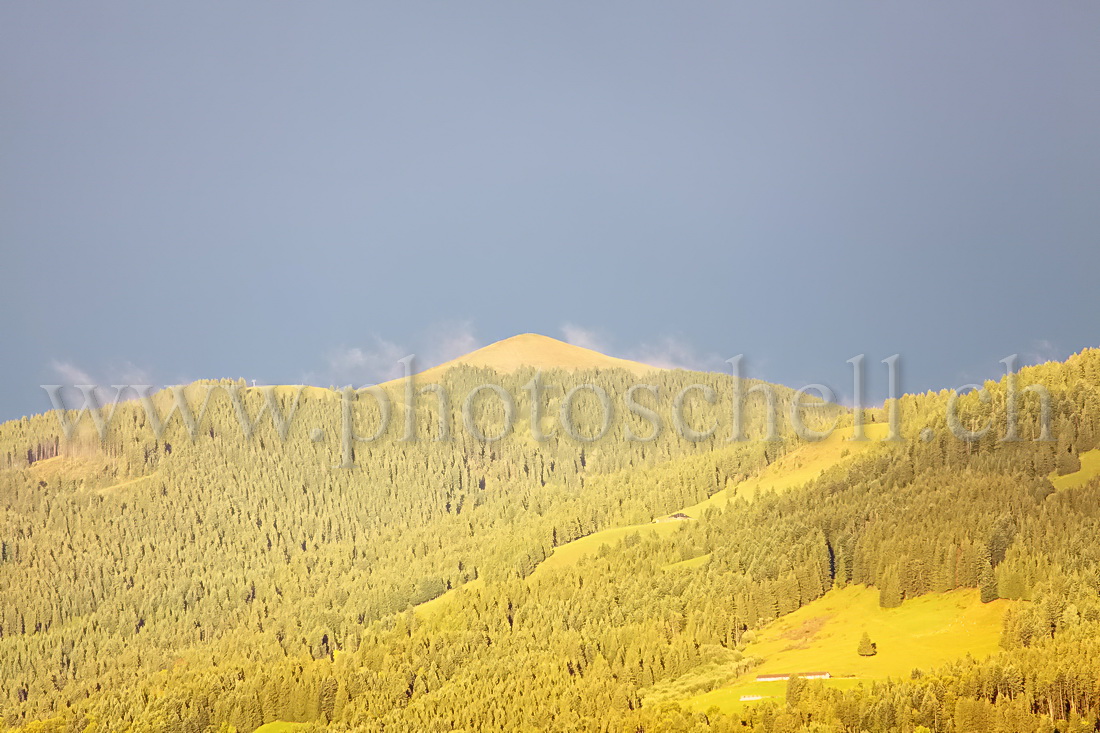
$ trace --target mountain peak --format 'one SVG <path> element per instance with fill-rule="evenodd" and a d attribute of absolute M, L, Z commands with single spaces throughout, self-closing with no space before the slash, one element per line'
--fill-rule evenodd
<path fill-rule="evenodd" d="M 638 362 L 605 355 L 599 352 L 536 333 L 522 333 L 483 347 L 435 368 L 441 370 L 460 365 L 465 365 L 491 368 L 501 372 L 512 372 L 524 367 L 543 369 L 557 368 L 570 370 L 594 368 L 610 369 L 614 368 L 625 369 L 639 375 L 658 370 L 658 368 Z"/>

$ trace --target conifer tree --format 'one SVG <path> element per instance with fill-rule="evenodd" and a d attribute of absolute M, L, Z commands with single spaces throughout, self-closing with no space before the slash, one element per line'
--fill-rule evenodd
<path fill-rule="evenodd" d="M 869 657 L 877 654 L 877 646 L 871 639 L 868 632 L 865 631 L 861 638 L 856 652 L 861 656 Z"/>

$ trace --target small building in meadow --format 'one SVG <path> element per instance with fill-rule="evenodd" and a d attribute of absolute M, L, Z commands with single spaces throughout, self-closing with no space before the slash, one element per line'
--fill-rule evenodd
<path fill-rule="evenodd" d="M 809 672 L 805 673 L 785 673 L 762 675 L 756 676 L 756 681 L 760 682 L 781 681 L 787 681 L 793 676 L 797 676 L 806 679 L 830 679 L 832 675 L 828 672 Z"/>

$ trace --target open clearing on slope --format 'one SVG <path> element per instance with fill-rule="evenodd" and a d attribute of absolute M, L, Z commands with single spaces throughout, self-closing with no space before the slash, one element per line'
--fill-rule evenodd
<path fill-rule="evenodd" d="M 678 511 L 698 518 L 708 508 L 724 508 L 727 503 L 738 497 L 750 500 L 760 492 L 772 490 L 781 492 L 802 486 L 817 478 L 827 469 L 847 458 L 861 454 L 880 444 L 888 434 L 888 425 L 884 423 L 865 423 L 865 431 L 868 441 L 852 441 L 853 428 L 838 429 L 823 440 L 807 443 L 781 457 L 758 474 L 728 489 L 721 490 L 702 502 Z"/>
<path fill-rule="evenodd" d="M 459 594 L 476 592 L 484 583 L 483 578 L 478 578 L 451 589 L 433 599 L 415 606 L 415 613 L 422 619 L 430 619 L 438 617 Z"/>
<path fill-rule="evenodd" d="M 534 580 L 550 569 L 565 567 L 576 564 L 583 556 L 596 554 L 603 545 L 614 545 L 633 533 L 669 536 L 680 528 L 680 522 L 672 521 L 659 523 L 650 523 L 614 528 L 598 532 L 557 547 L 550 556 L 536 567 L 534 571 L 528 578 L 528 582 Z M 481 579 L 477 579 L 447 591 L 439 596 L 415 607 L 415 611 L 423 620 L 439 616 L 444 609 L 459 593 L 475 591 L 485 582 Z"/>
<path fill-rule="evenodd" d="M 69 490 L 77 489 L 103 495 L 115 493 L 122 489 L 136 485 L 156 476 L 156 472 L 142 476 L 118 479 L 117 474 L 121 472 L 121 463 L 119 459 L 103 455 L 89 456 L 58 456 L 36 462 L 27 467 L 27 474 L 37 480 L 53 486 L 62 486 Z M 108 485 L 98 485 L 110 481 L 116 482 Z"/>
<path fill-rule="evenodd" d="M 852 687 L 862 681 L 892 677 L 907 677 L 914 668 L 928 669 L 969 654 L 980 659 L 998 650 L 1004 613 L 1011 602 L 1002 599 L 982 605 L 977 589 L 965 589 L 942 594 L 931 594 L 907 601 L 899 608 L 883 609 L 878 605 L 878 590 L 860 585 L 830 592 L 820 599 L 772 623 L 760 631 L 758 640 L 748 645 L 745 654 L 764 660 L 761 665 L 729 686 L 682 700 L 681 705 L 702 712 L 714 706 L 727 713 L 741 708 L 741 696 L 784 697 L 787 682 L 756 682 L 757 675 L 826 672 L 835 677 L 824 683 L 833 687 Z M 861 657 L 856 652 L 862 632 L 867 631 L 879 652 L 873 657 Z"/>
<path fill-rule="evenodd" d="M 708 553 L 689 559 L 664 565 L 662 569 L 669 570 L 686 570 L 700 567 L 705 564 L 712 554 Z"/>
<path fill-rule="evenodd" d="M 97 493 L 104 495 L 115 493 L 122 489 L 139 483 L 155 477 L 158 474 L 154 473 L 134 478 L 109 486 L 97 489 Z"/>
<path fill-rule="evenodd" d="M 818 477 L 827 469 L 847 458 L 863 452 L 880 443 L 887 434 L 888 426 L 882 423 L 866 424 L 867 441 L 851 441 L 852 428 L 838 430 L 824 440 L 805 444 L 768 466 L 757 476 L 748 479 L 727 490 L 723 489 L 706 500 L 673 513 L 683 513 L 694 519 L 700 517 L 707 508 L 723 508 L 735 495 L 751 500 L 761 490 L 783 491 L 801 486 Z M 662 536 L 668 536 L 676 532 L 686 520 L 672 520 L 606 529 L 558 547 L 535 571 L 573 565 L 586 555 L 595 554 L 603 544 L 613 545 L 635 532 L 650 532 Z"/>
<path fill-rule="evenodd" d="M 535 577 L 543 572 L 557 568 L 566 567 L 576 564 L 585 556 L 597 554 L 601 546 L 606 545 L 614 546 L 631 534 L 638 533 L 644 536 L 648 534 L 663 537 L 669 536 L 680 530 L 682 521 L 650 523 L 613 528 L 594 533 L 557 547 L 548 558 L 538 565 L 531 577 Z"/>
<path fill-rule="evenodd" d="M 93 481 L 119 468 L 119 460 L 104 455 L 95 455 L 71 456 L 63 455 L 37 461 L 27 467 L 28 475 L 51 484 L 61 482 Z"/>
<path fill-rule="evenodd" d="M 1082 486 L 1092 479 L 1100 475 L 1100 449 L 1093 449 L 1080 454 L 1081 467 L 1079 471 L 1061 476 L 1052 476 L 1051 480 L 1056 489 L 1061 490 Z"/>
<path fill-rule="evenodd" d="M 253 732 L 256 733 L 291 733 L 307 726 L 303 723 L 276 721 L 262 725 Z"/>

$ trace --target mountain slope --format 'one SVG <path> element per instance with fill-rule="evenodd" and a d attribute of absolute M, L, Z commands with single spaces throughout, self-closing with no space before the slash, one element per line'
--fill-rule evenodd
<path fill-rule="evenodd" d="M 427 370 L 423 374 L 437 375 L 453 367 L 463 365 L 477 367 L 490 368 L 503 373 L 510 373 L 522 368 L 578 370 L 585 369 L 624 369 L 638 376 L 660 370 L 659 368 L 634 361 L 609 356 L 596 351 L 564 342 L 539 334 L 525 333 L 496 342 L 453 360 Z"/>
<path fill-rule="evenodd" d="M 0 425 L 0 671 L 10 682 L 0 694 L 2 722 L 29 730 L 249 732 L 278 719 L 330 730 L 740 730 L 742 714 L 757 731 L 799 730 L 803 708 L 827 730 L 985 730 L 991 726 L 940 726 L 928 720 L 953 719 L 957 699 L 1007 712 L 1021 686 L 1035 703 L 1004 730 L 1035 730 L 1036 714 L 1063 721 L 1070 713 L 1052 679 L 1100 679 L 1100 556 L 1092 539 L 1100 530 L 1100 482 L 1083 475 L 1056 492 L 1047 476 L 1087 469 L 1100 437 L 1100 351 L 1020 374 L 1021 383 L 1038 379 L 1052 391 L 1057 441 L 1036 443 L 1036 401 L 1021 402 L 1020 443 L 948 440 L 943 421 L 946 393 L 903 397 L 903 442 L 853 450 L 837 438 L 800 447 L 793 440 L 728 442 L 729 426 L 696 444 L 667 429 L 652 443 L 625 440 L 621 423 L 598 442 L 578 442 L 559 429 L 553 439 L 480 441 L 462 432 L 448 440 L 401 441 L 397 423 L 388 440 L 357 447 L 355 468 L 337 470 L 339 410 L 307 393 L 286 442 L 265 417 L 251 438 L 243 437 L 226 391 L 219 391 L 193 439 L 175 421 L 155 440 L 138 405 L 123 405 L 105 442 L 68 454 L 52 415 Z M 874 586 L 888 622 L 960 588 L 977 597 L 988 642 L 998 634 L 996 607 L 1007 605 L 1003 656 L 945 667 L 897 683 L 899 694 L 807 690 L 779 711 L 763 701 L 729 717 L 647 704 L 647 690 L 705 693 L 726 683 L 706 670 L 748 675 L 757 654 L 782 668 L 802 661 L 750 640 L 798 609 L 815 619 L 830 588 Z M 460 362 L 444 369 L 441 382 L 452 394 L 449 421 L 459 427 L 461 396 L 487 378 L 521 399 L 528 374 L 479 372 Z M 666 398 L 655 403 L 667 424 L 670 396 L 699 380 L 728 398 L 731 376 L 662 370 L 647 376 Z M 806 646 L 834 656 L 807 660 L 837 673 L 859 660 L 846 624 L 842 638 L 825 629 Z M 975 394 L 958 401 L 963 418 L 1003 426 L 1004 382 L 991 385 L 993 416 Z M 918 641 L 910 626 L 874 631 L 884 655 L 870 664 L 909 663 L 890 654 Z M 621 394 L 626 374 L 602 370 L 554 375 L 560 386 L 587 380 Z M 696 400 L 692 423 L 703 427 L 730 407 Z M 1008 679 L 1027 674 L 989 701 L 973 678 Z M 1072 705 L 1094 720 L 1100 695 L 1084 691 Z M 419 428 L 431 436 L 440 408 L 428 401 Z M 549 366 L 562 366 L 559 347 L 536 339 Z M 263 394 L 242 388 L 248 414 L 258 415 Z M 694 521 L 652 522 L 687 506 Z M 464 590 L 410 614 L 410 609 L 457 586 Z M 849 710 L 873 710 L 876 718 L 849 720 Z M 492 348 L 483 364 L 508 365 Z"/>

